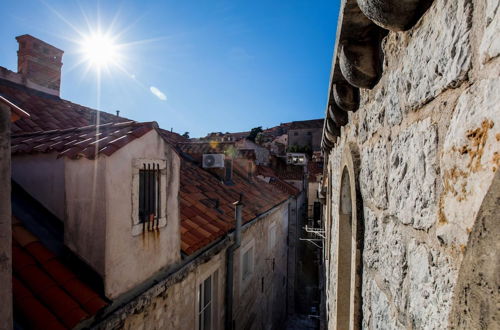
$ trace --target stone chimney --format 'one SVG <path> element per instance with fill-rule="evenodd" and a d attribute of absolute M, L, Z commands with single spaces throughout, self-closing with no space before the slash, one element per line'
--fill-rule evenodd
<path fill-rule="evenodd" d="M 36 38 L 26 34 L 16 37 L 19 44 L 18 57 L 18 72 L 23 78 L 28 80 L 49 90 L 54 94 L 59 95 L 60 91 L 61 73 L 63 51 Z"/>

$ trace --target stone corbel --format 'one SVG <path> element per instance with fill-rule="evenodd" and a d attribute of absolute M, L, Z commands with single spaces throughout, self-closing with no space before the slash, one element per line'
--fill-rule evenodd
<path fill-rule="evenodd" d="M 328 115 L 333 121 L 336 126 L 340 127 L 346 125 L 348 122 L 348 113 L 342 110 L 334 103 L 332 103 L 328 108 Z M 327 128 L 328 126 L 328 120 L 327 122 Z"/>
<path fill-rule="evenodd" d="M 339 66 L 343 76 L 347 82 L 355 87 L 369 89 L 373 88 L 379 80 L 382 72 L 379 47 L 379 42 L 367 42 L 363 43 L 347 42 L 341 46 L 339 54 Z"/>
<path fill-rule="evenodd" d="M 332 94 L 334 101 L 338 107 L 345 111 L 356 111 L 359 107 L 360 98 L 359 89 L 350 85 L 346 82 L 342 83 L 337 83 L 332 85 Z"/>
<path fill-rule="evenodd" d="M 323 146 L 324 144 L 325 149 L 331 149 L 335 145 L 337 138 L 338 137 L 334 135 L 329 132 L 325 131 L 327 130 L 325 129 L 323 141 Z"/>
<path fill-rule="evenodd" d="M 394 31 L 401 31 L 410 29 L 420 18 L 432 3 L 432 0 L 357 0 L 358 6 L 365 15 L 376 24 L 386 29 Z"/>

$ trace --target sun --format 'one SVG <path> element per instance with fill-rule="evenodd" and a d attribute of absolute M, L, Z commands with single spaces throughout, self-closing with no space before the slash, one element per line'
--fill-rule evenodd
<path fill-rule="evenodd" d="M 96 66 L 98 68 L 114 64 L 117 64 L 118 58 L 117 46 L 113 38 L 107 35 L 103 34 L 96 33 L 89 36 L 85 37 L 81 44 L 82 46 L 82 52 L 85 58 L 92 66 Z"/>

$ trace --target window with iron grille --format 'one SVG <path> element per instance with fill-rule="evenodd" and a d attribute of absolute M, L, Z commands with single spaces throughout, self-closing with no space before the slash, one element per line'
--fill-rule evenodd
<path fill-rule="evenodd" d="M 167 221 L 167 212 L 166 208 L 169 198 L 167 183 L 167 161 L 163 159 L 138 158 L 133 160 L 132 179 L 132 211 L 131 215 L 132 219 L 132 236 L 139 235 L 147 231 L 153 231 L 161 228 L 165 226 Z"/>
<path fill-rule="evenodd" d="M 161 217 L 161 192 L 160 188 L 161 184 L 161 173 L 159 164 L 154 163 L 144 163 L 143 168 L 139 170 L 139 223 L 148 223 L 156 221 Z"/>

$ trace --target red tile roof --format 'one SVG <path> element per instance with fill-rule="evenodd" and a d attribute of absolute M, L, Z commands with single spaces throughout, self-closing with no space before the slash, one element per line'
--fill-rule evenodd
<path fill-rule="evenodd" d="M 296 121 L 295 121 L 291 123 L 290 127 L 289 128 L 290 130 L 297 129 L 319 128 L 323 128 L 324 119 L 316 119 L 312 120 Z"/>
<path fill-rule="evenodd" d="M 252 183 L 237 172 L 233 172 L 233 185 L 226 185 L 210 173 L 202 169 L 195 164 L 183 159 L 181 165 L 180 185 L 181 237 L 181 250 L 188 255 L 208 245 L 224 235 L 234 227 L 234 208 L 232 203 L 238 200 L 240 192 L 244 194 L 243 220 L 247 222 L 262 214 L 288 199 L 289 195 L 279 188 L 256 179 Z"/>
<path fill-rule="evenodd" d="M 236 151 L 234 142 L 221 142 L 214 141 L 210 142 L 186 142 L 178 144 L 179 149 L 183 152 L 192 155 L 199 155 L 213 153 L 227 153 Z"/>
<path fill-rule="evenodd" d="M 269 178 L 269 184 L 273 185 L 282 191 L 290 195 L 294 195 L 294 196 L 298 195 L 300 191 L 296 187 L 280 178 L 276 174 L 270 167 L 259 165 L 257 165 L 257 174 L 265 178 Z"/>
<path fill-rule="evenodd" d="M 284 180 L 302 180 L 304 176 L 304 170 L 302 166 L 290 165 L 285 166 L 287 167 L 281 167 L 276 169 L 275 171 L 278 177 Z"/>
<path fill-rule="evenodd" d="M 25 111 L 20 108 L 16 105 L 9 101 L 9 100 L 2 96 L 0 96 L 0 103 L 2 103 L 8 106 L 11 110 L 12 111 L 15 118 L 15 120 L 25 117 L 26 118 L 31 116 Z"/>
<path fill-rule="evenodd" d="M 14 306 L 17 319 L 22 325 L 32 329 L 71 329 L 84 320 L 94 315 L 109 304 L 95 292 L 82 282 L 74 272 L 64 265 L 62 261 L 44 246 L 32 233 L 27 230 L 14 218 L 13 233 L 12 259 L 13 277 L 13 290 Z"/>
<path fill-rule="evenodd" d="M 21 119 L 12 124 L 11 129 L 13 133 L 43 131 L 76 127 L 87 126 L 95 123 L 95 118 L 99 117 L 100 123 L 128 121 L 128 119 L 120 117 L 73 103 L 55 96 L 36 91 L 31 89 L 0 78 L 0 96 L 1 96 L 30 114 L 30 117 Z"/>
<path fill-rule="evenodd" d="M 187 142 L 190 140 L 186 138 L 177 133 L 166 130 L 160 128 L 160 133 L 169 143 L 173 145 L 177 145 L 178 143 Z"/>
<path fill-rule="evenodd" d="M 11 136 L 12 154 L 39 153 L 57 152 L 61 157 L 64 156 L 71 158 L 85 157 L 92 160 L 97 154 L 104 154 L 109 156 L 122 147 L 152 130 L 157 128 L 156 122 L 140 123 L 130 121 L 128 122 L 110 123 L 97 126 L 90 126 L 29 133 L 15 134 Z"/>

